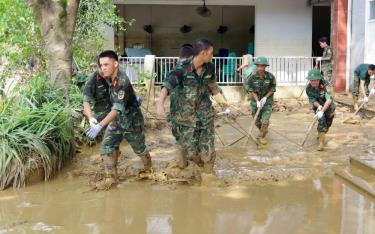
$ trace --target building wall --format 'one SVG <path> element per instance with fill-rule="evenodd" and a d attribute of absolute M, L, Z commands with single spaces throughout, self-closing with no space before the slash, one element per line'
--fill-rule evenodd
<path fill-rule="evenodd" d="M 212 32 L 204 30 L 203 33 L 209 37 L 216 33 L 217 26 L 221 23 L 220 8 L 218 5 L 228 5 L 223 9 L 227 9 L 224 13 L 228 18 L 233 17 L 240 18 L 245 26 L 248 22 L 250 13 L 248 10 L 231 10 L 230 5 L 255 6 L 255 54 L 269 56 L 311 56 L 312 34 L 312 7 L 306 5 L 306 1 L 298 0 L 235 0 L 231 1 L 223 0 L 207 0 L 207 5 L 213 12 L 211 19 L 208 19 L 207 26 L 212 26 L 216 30 Z M 160 4 L 156 10 L 151 11 L 154 16 L 162 14 L 168 5 L 187 5 L 182 13 L 176 14 L 168 10 L 168 20 L 165 16 L 158 22 L 152 23 L 167 23 L 166 26 L 158 25 L 161 27 L 150 40 L 150 36 L 141 32 L 136 36 L 147 44 L 152 42 L 154 46 L 160 43 L 172 43 L 167 53 L 176 53 L 178 45 L 173 43 L 177 42 L 167 34 L 166 37 L 156 35 L 158 31 L 168 32 L 168 30 L 176 30 L 183 25 L 182 21 L 188 22 L 182 19 L 186 17 L 193 21 L 197 19 L 197 15 L 187 13 L 192 11 L 196 6 L 188 6 L 198 4 L 202 1 L 192 0 L 166 0 L 162 1 L 158 0 L 118 0 L 116 3 L 129 5 L 121 5 L 131 9 L 133 4 L 143 5 L 144 10 L 140 11 L 134 9 L 129 11 L 127 15 L 136 17 L 140 25 L 150 21 L 150 4 Z M 248 37 L 247 40 L 252 40 L 247 35 L 248 27 L 243 27 L 246 31 L 242 36 L 239 34 L 231 34 L 231 27 L 226 35 L 232 43 L 243 47 L 245 40 L 242 42 L 240 37 Z M 201 34 L 194 34 L 194 24 L 192 33 L 183 37 L 187 42 Z M 213 41 L 218 45 L 226 46 L 226 40 L 222 43 L 221 39 L 214 37 Z M 134 29 L 128 28 L 129 32 Z"/>
<path fill-rule="evenodd" d="M 257 0 L 255 4 L 255 55 L 274 56 L 311 56 L 312 34 L 312 7 L 306 5 L 306 1 L 296 0 Z"/>
<path fill-rule="evenodd" d="M 370 1 L 372 0 L 366 0 L 366 11 L 365 26 L 366 24 L 365 31 L 365 56 L 364 60 L 366 64 L 367 63 L 375 64 L 375 46 L 374 42 L 375 34 L 375 19 L 370 20 Z"/>
<path fill-rule="evenodd" d="M 228 48 L 231 50 L 236 51 L 238 56 L 247 53 L 247 43 L 254 40 L 254 36 L 249 33 L 249 28 L 254 25 L 254 7 L 248 6 L 244 7 L 232 6 L 208 6 L 212 13 L 211 17 L 201 17 L 196 12 L 197 6 L 156 5 L 121 5 L 126 20 L 135 19 L 136 21 L 132 26 L 128 28 L 125 34 L 125 47 L 133 47 L 134 44 L 141 43 L 147 48 L 151 48 L 153 53 L 159 56 L 176 56 L 181 45 L 187 43 L 192 43 L 197 37 L 206 37 L 212 40 L 215 46 L 216 52 L 221 48 Z M 220 25 L 224 25 L 228 27 L 228 31 L 221 35 L 216 32 Z M 181 33 L 180 28 L 184 25 L 192 26 L 192 31 L 188 33 Z M 150 34 L 144 31 L 142 27 L 149 24 L 153 26 L 154 32 Z"/>
<path fill-rule="evenodd" d="M 352 89 L 353 85 L 353 73 L 355 69 L 359 64 L 363 63 L 365 55 L 365 32 L 366 4 L 366 0 L 348 0 L 352 2 L 351 17 L 351 30 L 350 55 L 351 53 L 350 60 L 349 74 L 350 76 L 349 83 L 349 88 Z"/>

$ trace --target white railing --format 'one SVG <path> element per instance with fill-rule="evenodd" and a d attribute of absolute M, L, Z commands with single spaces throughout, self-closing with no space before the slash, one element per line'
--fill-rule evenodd
<path fill-rule="evenodd" d="M 156 75 L 156 79 L 155 84 L 161 84 L 167 76 L 169 72 L 173 69 L 176 64 L 178 60 L 178 57 L 156 57 L 155 60 L 155 64 L 154 69 L 157 76 Z"/>
<path fill-rule="evenodd" d="M 275 75 L 278 85 L 302 85 L 306 83 L 307 72 L 315 66 L 315 57 L 268 57 L 270 66 L 266 69 Z M 214 57 L 212 61 L 215 66 L 215 71 L 218 83 L 222 85 L 242 85 L 242 72 L 245 70 L 237 71 L 237 69 L 242 63 L 243 57 Z M 156 77 L 155 84 L 161 84 L 176 64 L 179 59 L 176 57 L 155 57 L 154 70 L 157 76 Z M 128 58 L 120 58 L 120 66 L 125 69 L 131 81 L 134 82 L 137 78 L 137 73 L 144 72 L 144 57 L 132 57 Z"/>
<path fill-rule="evenodd" d="M 267 70 L 275 75 L 278 84 L 285 85 L 302 85 L 306 84 L 306 78 L 308 73 L 315 65 L 314 63 L 316 58 L 312 57 L 268 57 L 269 63 L 270 65 Z M 321 67 L 320 61 L 317 67 Z"/>
<path fill-rule="evenodd" d="M 137 80 L 138 74 L 139 73 L 143 73 L 144 71 L 144 62 L 145 58 L 143 57 L 121 57 L 120 59 L 119 57 L 120 63 L 120 67 L 123 69 L 125 69 L 126 73 L 129 77 L 130 81 L 133 83 Z"/>

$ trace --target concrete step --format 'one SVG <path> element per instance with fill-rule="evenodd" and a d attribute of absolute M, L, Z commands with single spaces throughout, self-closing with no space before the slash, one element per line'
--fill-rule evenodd
<path fill-rule="evenodd" d="M 375 158 L 365 157 L 350 157 L 350 165 L 342 169 L 336 169 L 334 173 L 346 182 L 371 196 L 375 199 Z"/>

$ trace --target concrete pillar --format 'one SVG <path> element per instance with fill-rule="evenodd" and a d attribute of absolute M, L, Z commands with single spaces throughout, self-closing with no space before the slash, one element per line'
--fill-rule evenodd
<path fill-rule="evenodd" d="M 346 79 L 346 70 L 347 36 L 347 22 L 348 4 L 348 0 L 333 0 L 332 3 L 332 29 L 331 44 L 333 48 L 335 65 L 334 64 L 335 86 L 335 90 L 339 92 L 345 91 L 346 87 Z"/>

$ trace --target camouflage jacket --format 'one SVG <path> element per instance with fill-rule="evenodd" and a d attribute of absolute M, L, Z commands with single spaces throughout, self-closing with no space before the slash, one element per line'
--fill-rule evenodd
<path fill-rule="evenodd" d="M 323 79 L 320 81 L 319 87 L 315 89 L 310 85 L 312 84 L 308 84 L 306 88 L 306 93 L 309 99 L 310 104 L 313 104 L 314 102 L 318 102 L 319 104 L 323 106 L 328 99 L 330 99 L 332 100 L 330 108 L 336 107 L 335 106 L 332 96 L 332 88 L 329 82 Z"/>
<path fill-rule="evenodd" d="M 332 70 L 333 66 L 333 51 L 331 47 L 329 46 L 327 46 L 326 48 L 325 46 L 322 57 L 325 58 L 329 58 L 329 60 L 322 60 L 322 69 L 323 71 L 328 70 Z"/>
<path fill-rule="evenodd" d="M 171 110 L 172 115 L 170 117 L 172 121 L 178 124 L 195 127 L 198 120 L 202 125 L 206 125 L 214 119 L 215 112 L 210 99 L 211 92 L 210 94 L 209 84 L 216 82 L 215 70 L 213 64 L 204 64 L 201 76 L 197 75 L 196 70 L 193 65 L 192 60 L 189 60 L 189 62 L 179 63 L 176 66 L 168 75 L 162 86 L 167 88 L 169 94 L 175 95 L 173 98 L 171 105 L 175 109 Z"/>
<path fill-rule="evenodd" d="M 251 74 L 247 80 L 245 84 L 245 90 L 249 93 L 253 93 L 255 92 L 258 96 L 259 100 L 260 99 L 267 95 L 267 93 L 272 92 L 276 92 L 276 80 L 273 74 L 269 72 L 266 71 L 265 75 L 264 77 L 260 76 L 259 72 L 255 69 Z M 274 96 L 272 96 L 268 98 L 272 101 L 273 97 Z"/>
<path fill-rule="evenodd" d="M 94 115 L 98 120 L 103 118 L 109 113 L 111 109 L 110 92 L 110 88 L 108 82 L 104 78 L 99 75 L 99 72 L 93 72 L 89 77 L 84 87 L 83 92 L 83 101 L 88 102 L 93 105 L 93 109 Z"/>
<path fill-rule="evenodd" d="M 122 114 L 127 114 L 139 108 L 137 101 L 135 92 L 129 79 L 124 70 L 120 69 L 119 68 L 118 73 L 116 78 L 112 80 L 110 90 L 111 95 L 109 96 L 111 97 L 112 109 L 119 111 Z"/>

